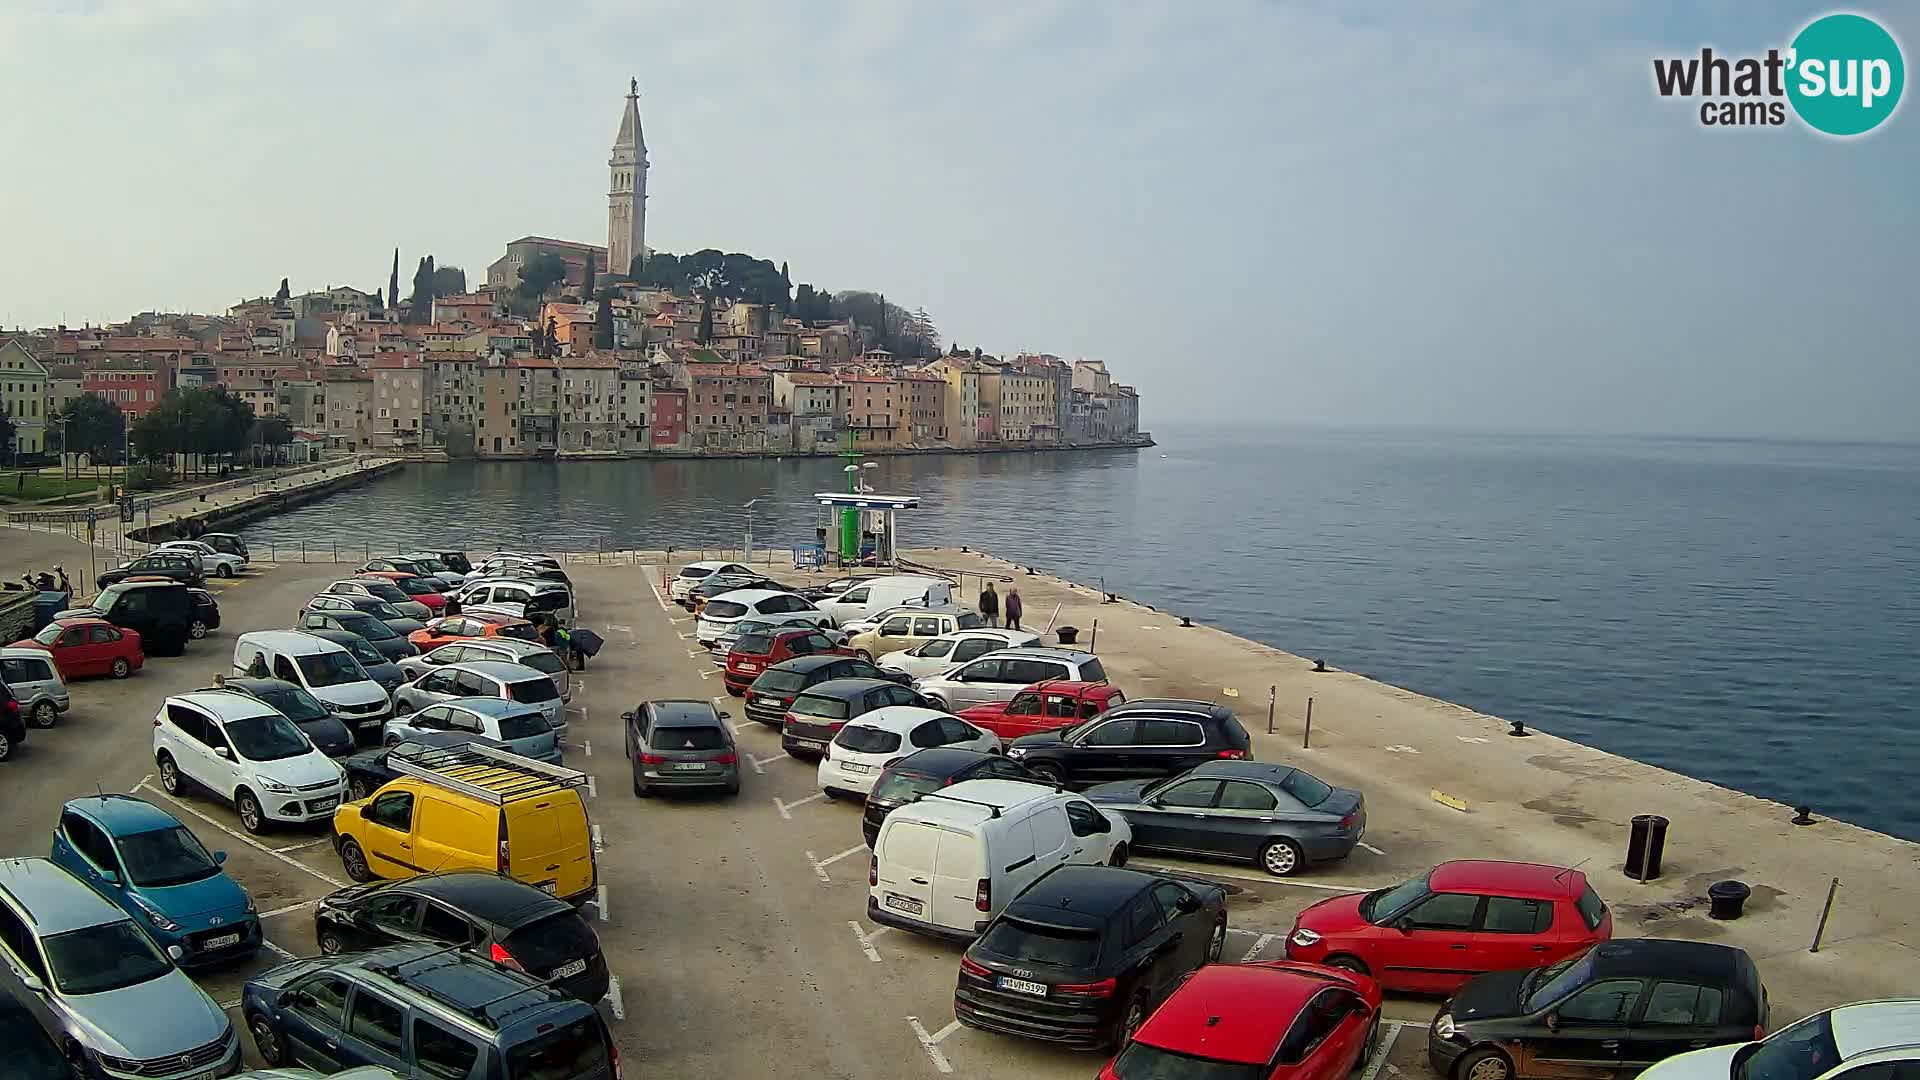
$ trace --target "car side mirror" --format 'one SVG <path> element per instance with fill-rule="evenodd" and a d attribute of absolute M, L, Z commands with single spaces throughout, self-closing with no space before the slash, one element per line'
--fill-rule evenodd
<path fill-rule="evenodd" d="M 44 995 L 47 991 L 45 984 L 38 976 L 30 973 L 21 973 L 20 978 L 22 987 L 32 993 Z"/>
<path fill-rule="evenodd" d="M 719 719 L 730 722 L 733 718 L 730 712 L 723 710 L 718 710 L 717 715 Z"/>
<path fill-rule="evenodd" d="M 1414 923 L 1411 917 L 1402 917 L 1394 921 L 1393 925 L 1398 931 L 1404 935 L 1410 935 L 1414 927 Z"/>
<path fill-rule="evenodd" d="M 177 963 L 185 958 L 185 950 L 180 945 L 169 945 L 166 951 L 170 959 Z"/>
<path fill-rule="evenodd" d="M 1549 1011 L 1543 1019 L 1544 1024 L 1550 1032 L 1557 1032 L 1560 1026 L 1560 1020 L 1557 1011 Z"/>
<path fill-rule="evenodd" d="M 99 875 L 99 879 L 106 884 L 117 887 L 121 884 L 117 872 L 109 870 L 102 870 Z"/>
<path fill-rule="evenodd" d="M 231 749 L 223 746 L 215 749 L 215 755 L 230 762 L 233 758 L 233 753 Z"/>
<path fill-rule="evenodd" d="M 1201 907 L 1199 899 L 1190 894 L 1184 894 L 1178 900 L 1175 905 L 1180 912 L 1191 914 Z"/>
<path fill-rule="evenodd" d="M 629 710 L 622 713 L 620 718 L 627 723 L 633 723 L 636 719 L 636 715 L 634 711 Z"/>
<path fill-rule="evenodd" d="M 223 850 L 217 850 L 213 852 L 213 860 L 216 865 L 223 865 L 227 860 L 227 853 Z"/>

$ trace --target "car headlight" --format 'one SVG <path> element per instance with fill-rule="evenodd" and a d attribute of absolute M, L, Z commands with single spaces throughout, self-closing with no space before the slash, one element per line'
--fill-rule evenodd
<path fill-rule="evenodd" d="M 248 894 L 244 894 L 244 904 L 243 909 L 245 914 L 254 914 L 257 910 L 254 899 Z"/>
<path fill-rule="evenodd" d="M 132 898 L 134 903 L 147 918 L 154 927 L 161 930 L 170 932 L 179 929 L 178 925 L 155 907 L 135 894 Z"/>
<path fill-rule="evenodd" d="M 1317 944 L 1321 939 L 1321 935 L 1310 929 L 1302 927 L 1295 929 L 1290 939 L 1293 945 L 1307 947 Z"/>
<path fill-rule="evenodd" d="M 1017 759 L 1025 757 L 1029 751 L 1025 748 L 1017 747 L 1012 747 L 1005 749 L 1006 756 L 1013 759 Z"/>
<path fill-rule="evenodd" d="M 292 788 L 275 780 L 265 777 L 260 777 L 259 781 L 263 790 L 269 793 L 284 795 L 294 794 Z"/>
<path fill-rule="evenodd" d="M 1437 1036 L 1443 1039 L 1452 1039 L 1456 1033 L 1455 1022 L 1449 1013 L 1443 1012 L 1438 1015 L 1434 1023 L 1434 1031 Z"/>

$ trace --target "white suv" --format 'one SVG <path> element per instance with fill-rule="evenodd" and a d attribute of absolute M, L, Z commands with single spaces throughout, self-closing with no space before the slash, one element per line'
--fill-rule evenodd
<path fill-rule="evenodd" d="M 1075 649 L 1048 647 L 1024 647 L 995 651 L 943 674 L 915 679 L 914 688 L 936 703 L 934 707 L 954 712 L 984 704 L 1010 701 L 1023 688 L 1044 681 L 1104 682 L 1108 680 L 1100 661 L 1091 653 Z"/>
<path fill-rule="evenodd" d="M 174 551 L 196 555 L 201 559 L 203 573 L 212 576 L 232 578 L 250 562 L 246 555 L 221 551 L 202 541 L 190 540 L 173 540 L 152 549 L 150 553 L 157 552 Z"/>
<path fill-rule="evenodd" d="M 153 721 L 153 753 L 162 786 L 169 795 L 181 796 L 189 786 L 198 786 L 233 804 L 243 827 L 250 833 L 262 833 L 276 823 L 330 821 L 348 786 L 345 771 L 324 755 L 292 721 L 259 699 L 232 691 L 208 690 L 168 696 Z"/>
<path fill-rule="evenodd" d="M 685 565 L 670 582 L 668 587 L 669 599 L 684 606 L 692 589 L 701 584 L 704 579 L 716 573 L 750 575 L 754 573 L 750 568 L 739 563 L 722 561 L 699 561 Z"/>

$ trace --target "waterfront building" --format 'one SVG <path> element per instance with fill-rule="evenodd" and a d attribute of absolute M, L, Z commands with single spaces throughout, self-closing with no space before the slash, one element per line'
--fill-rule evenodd
<path fill-rule="evenodd" d="M 652 406 L 650 414 L 650 429 L 653 447 L 657 450 L 684 450 L 690 447 L 690 434 L 687 422 L 688 410 L 688 390 L 676 387 L 664 387 L 657 385 L 651 391 Z"/>
<path fill-rule="evenodd" d="M 374 357 L 369 365 L 372 377 L 372 391 L 367 429 L 367 444 L 373 449 L 397 451 L 416 450 L 421 447 L 425 412 L 425 373 L 417 357 L 407 353 L 384 353 Z"/>
<path fill-rule="evenodd" d="M 918 447 L 944 446 L 949 444 L 949 432 L 946 407 L 948 383 L 937 375 L 919 371 L 903 372 L 899 381 L 905 388 L 909 407 L 910 425 L 908 435 L 911 444 Z"/>
<path fill-rule="evenodd" d="M 908 388 L 895 378 L 865 374 L 842 374 L 841 381 L 847 385 L 848 400 L 847 430 L 856 449 L 867 450 L 895 449 L 907 444 L 909 399 Z"/>
<path fill-rule="evenodd" d="M 81 381 L 82 392 L 95 394 L 118 404 L 130 423 L 151 411 L 174 385 L 173 370 L 163 362 L 133 356 L 98 356 L 85 367 Z"/>
<path fill-rule="evenodd" d="M 4 411 L 14 425 L 14 453 L 20 455 L 37 455 L 47 451 L 46 411 L 49 388 L 49 371 L 39 359 L 15 338 L 0 346 L 0 411 Z"/>
<path fill-rule="evenodd" d="M 560 408 L 557 450 L 562 453 L 610 454 L 620 450 L 622 436 L 619 415 L 620 380 L 617 361 L 610 355 L 591 353 L 586 355 L 561 357 L 556 362 L 559 381 L 559 402 Z"/>
<path fill-rule="evenodd" d="M 484 458 L 515 457 L 525 455 L 520 439 L 520 389 L 519 370 L 505 363 L 478 367 L 474 373 L 479 389 L 479 405 L 477 409 L 474 443 L 475 455 Z"/>
<path fill-rule="evenodd" d="M 771 376 L 755 364 L 688 362 L 675 365 L 674 385 L 687 389 L 689 429 L 695 449 L 750 450 L 762 448 L 768 408 L 772 403 Z"/>
<path fill-rule="evenodd" d="M 355 454 L 367 446 L 368 432 L 366 426 L 367 410 L 372 398 L 373 377 L 355 368 L 329 370 L 325 398 L 325 432 L 331 449 Z"/>

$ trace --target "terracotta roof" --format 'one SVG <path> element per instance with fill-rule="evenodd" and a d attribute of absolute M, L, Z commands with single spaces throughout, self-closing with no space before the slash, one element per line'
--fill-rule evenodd
<path fill-rule="evenodd" d="M 557 370 L 558 364 L 552 359 L 533 357 L 513 357 L 508 360 L 508 365 L 515 368 Z"/>
<path fill-rule="evenodd" d="M 784 374 L 786 378 L 795 385 L 804 386 L 824 386 L 828 387 L 840 385 L 834 377 L 825 373 L 808 371 L 795 371 Z"/>
<path fill-rule="evenodd" d="M 685 365 L 690 375 L 697 378 L 743 378 L 766 377 L 767 373 L 758 365 L 702 362 L 690 362 Z"/>
<path fill-rule="evenodd" d="M 569 369 L 617 370 L 618 364 L 612 357 L 594 354 L 579 356 L 570 356 L 559 358 L 558 367 Z"/>
<path fill-rule="evenodd" d="M 508 243 L 509 247 L 519 244 L 533 243 L 563 248 L 576 251 L 590 251 L 596 253 L 604 253 L 608 250 L 602 246 L 559 240 L 551 238 L 529 235 Z"/>
<path fill-rule="evenodd" d="M 379 354 L 372 358 L 370 368 L 378 370 L 415 369 L 419 367 L 419 360 L 414 354 L 397 352 Z"/>

